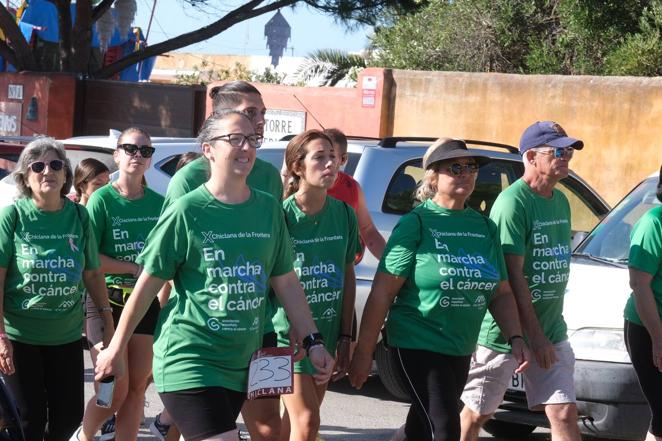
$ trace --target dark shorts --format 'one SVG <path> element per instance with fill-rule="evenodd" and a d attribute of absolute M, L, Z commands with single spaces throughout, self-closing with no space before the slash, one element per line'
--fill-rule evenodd
<path fill-rule="evenodd" d="M 172 392 L 159 393 L 160 397 L 165 407 L 168 411 L 184 439 L 188 441 L 194 441 L 203 440 L 236 429 L 236 421 L 246 397 L 245 392 L 240 392 L 220 387 L 206 387 Z"/>
<path fill-rule="evenodd" d="M 89 344 L 93 346 L 99 343 L 103 337 L 103 320 L 90 296 L 86 295 L 86 333 Z M 147 312 L 138 324 L 133 334 L 154 335 L 160 309 L 159 300 L 155 298 L 151 304 Z M 117 327 L 123 308 L 123 307 L 111 302 L 112 311 L 114 326 Z"/>

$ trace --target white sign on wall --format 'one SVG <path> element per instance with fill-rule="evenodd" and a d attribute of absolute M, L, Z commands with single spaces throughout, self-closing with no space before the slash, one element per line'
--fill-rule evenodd
<path fill-rule="evenodd" d="M 296 135 L 305 131 L 306 121 L 306 112 L 284 110 L 268 109 L 265 116 L 264 137 L 264 141 L 277 141 L 288 135 Z"/>
<path fill-rule="evenodd" d="M 22 100 L 23 98 L 23 85 L 9 84 L 8 87 L 8 99 Z"/>
<path fill-rule="evenodd" d="M 0 102 L 0 135 L 5 136 L 20 136 L 21 132 L 21 126 L 22 104 L 13 102 Z"/>

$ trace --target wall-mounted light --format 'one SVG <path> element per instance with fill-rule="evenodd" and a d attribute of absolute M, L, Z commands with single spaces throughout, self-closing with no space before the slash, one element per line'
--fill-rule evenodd
<path fill-rule="evenodd" d="M 38 104 L 37 97 L 33 96 L 30 100 L 26 116 L 26 120 L 33 121 L 34 121 L 38 119 Z"/>

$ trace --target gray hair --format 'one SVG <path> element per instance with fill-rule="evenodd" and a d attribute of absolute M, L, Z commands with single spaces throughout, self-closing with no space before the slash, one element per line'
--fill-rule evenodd
<path fill-rule="evenodd" d="M 27 177 L 29 169 L 29 165 L 50 151 L 54 152 L 58 158 L 64 162 L 65 181 L 63 186 L 60 191 L 61 197 L 65 197 L 68 193 L 71 187 L 73 180 L 73 172 L 70 162 L 67 158 L 65 149 L 63 144 L 51 137 L 38 137 L 26 145 L 20 155 L 15 169 L 12 174 L 17 188 L 18 198 L 27 198 L 32 197 L 32 190 L 27 184 Z"/>
<path fill-rule="evenodd" d="M 242 112 L 235 110 L 224 110 L 222 111 L 213 113 L 206 119 L 201 128 L 197 138 L 198 143 L 201 145 L 213 138 L 216 134 L 216 126 L 217 122 L 224 120 L 233 115 L 238 115 L 244 118 L 252 124 L 250 118 Z"/>

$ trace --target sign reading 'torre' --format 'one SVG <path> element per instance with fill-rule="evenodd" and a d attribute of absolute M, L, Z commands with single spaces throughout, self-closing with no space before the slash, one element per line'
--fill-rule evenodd
<path fill-rule="evenodd" d="M 288 135 L 295 135 L 305 131 L 306 116 L 306 112 L 284 110 L 270 109 L 265 113 L 264 141 L 277 141 Z"/>
<path fill-rule="evenodd" d="M 21 130 L 22 103 L 8 102 L 4 102 L 0 101 L 0 135 L 5 136 L 20 136 Z"/>

